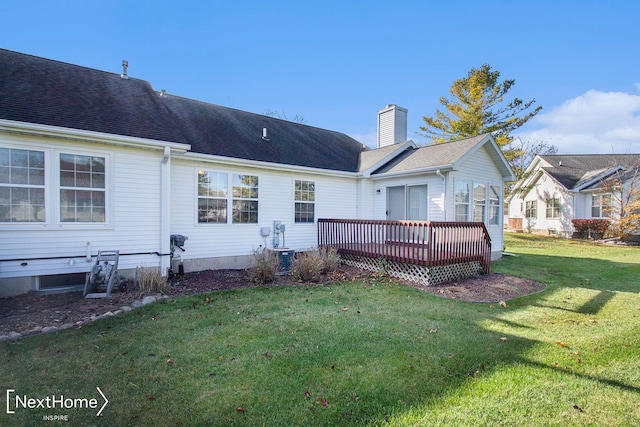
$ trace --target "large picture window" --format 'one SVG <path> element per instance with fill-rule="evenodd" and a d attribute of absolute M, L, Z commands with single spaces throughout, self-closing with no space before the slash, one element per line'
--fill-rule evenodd
<path fill-rule="evenodd" d="M 106 219 L 106 189 L 105 184 L 106 180 L 105 157 L 68 154 L 60 154 L 59 160 L 60 184 L 60 222 L 92 223 L 104 223 Z"/>
<path fill-rule="evenodd" d="M 16 223 L 45 222 L 45 167 L 44 152 L 29 150 L 5 148 L 0 148 L 0 223 Z"/>
<path fill-rule="evenodd" d="M 232 190 L 232 221 L 235 223 L 258 223 L 258 176 L 235 174 L 233 175 Z"/>
<path fill-rule="evenodd" d="M 228 175 L 224 173 L 205 171 L 198 171 L 198 223 L 227 223 L 227 208 L 228 186 Z"/>
<path fill-rule="evenodd" d="M 455 181 L 455 221 L 461 222 L 465 222 L 469 220 L 469 183 L 465 181 Z"/>
<path fill-rule="evenodd" d="M 315 219 L 315 184 L 313 181 L 295 180 L 295 195 L 294 193 L 295 204 L 294 221 L 297 223 L 313 223 Z"/>

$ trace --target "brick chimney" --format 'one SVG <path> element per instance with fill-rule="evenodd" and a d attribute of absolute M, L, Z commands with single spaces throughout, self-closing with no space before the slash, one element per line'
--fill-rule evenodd
<path fill-rule="evenodd" d="M 379 148 L 407 141 L 407 109 L 400 107 L 394 104 L 390 104 L 383 109 L 378 111 L 377 147 Z"/>

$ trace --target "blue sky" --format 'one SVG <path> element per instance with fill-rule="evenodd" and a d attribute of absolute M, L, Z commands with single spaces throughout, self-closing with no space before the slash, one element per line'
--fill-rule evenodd
<path fill-rule="evenodd" d="M 517 133 L 525 140 L 540 140 L 556 145 L 561 153 L 640 153 L 640 2 L 612 0 L 466 1 L 333 1 L 179 1 L 3 0 L 1 6 L 0 47 L 7 49 L 120 74 L 122 58 L 129 60 L 129 76 L 148 80 L 156 90 L 166 89 L 168 93 L 258 113 L 277 111 L 290 118 L 299 115 L 310 125 L 344 132 L 369 145 L 375 145 L 376 111 L 392 103 L 409 109 L 409 137 L 422 144 L 428 141 L 418 134 L 422 116 L 435 114 L 440 96 L 447 96 L 452 82 L 488 62 L 505 79 L 516 79 L 508 98 L 534 99 L 544 110 Z"/>

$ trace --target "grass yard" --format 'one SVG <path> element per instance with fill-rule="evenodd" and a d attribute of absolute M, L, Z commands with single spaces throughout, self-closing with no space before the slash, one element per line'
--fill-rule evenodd
<path fill-rule="evenodd" d="M 599 246 L 592 243 L 518 234 L 506 236 L 507 251 L 516 254 L 493 264 L 493 271 L 536 279 L 549 285 L 546 291 L 499 305 L 459 302 L 438 297 L 384 278 L 322 286 L 270 287 L 217 292 L 144 307 L 128 314 L 77 329 L 0 344 L 0 387 L 3 393 L 0 425 L 43 425 L 45 416 L 68 415 L 67 425 L 265 426 L 378 426 L 478 426 L 551 425 L 640 426 L 640 248 Z M 15 395 L 36 398 L 99 398 L 98 386 L 110 401 L 99 418 L 96 409 L 14 408 Z M 16 414 L 7 414 L 7 390 L 13 390 L 9 404 Z"/>

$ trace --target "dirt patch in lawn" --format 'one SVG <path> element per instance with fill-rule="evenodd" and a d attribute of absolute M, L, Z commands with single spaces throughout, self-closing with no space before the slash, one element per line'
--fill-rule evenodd
<path fill-rule="evenodd" d="M 139 292 L 126 290 L 122 292 L 113 293 L 110 298 L 92 299 L 84 299 L 81 292 L 72 292 L 53 294 L 45 294 L 33 292 L 14 297 L 0 298 L 0 336 L 15 332 L 24 333 L 35 328 L 53 326 L 60 327 L 89 319 L 89 318 L 118 310 L 123 306 L 129 306 L 145 296 Z M 489 274 L 434 286 L 423 286 L 410 282 L 402 282 L 439 296 L 461 300 L 477 302 L 499 302 L 541 291 L 546 286 L 538 282 L 513 276 L 498 274 Z M 172 282 L 164 293 L 170 297 L 177 297 L 221 290 L 255 287 L 246 270 L 210 270 L 200 272 L 188 273 Z M 323 276 L 321 283 L 312 285 L 328 284 L 336 281 L 371 280 L 373 274 L 354 267 L 342 266 L 340 270 Z M 301 284 L 288 275 L 277 276 L 275 282 L 260 286 L 280 286 Z"/>

